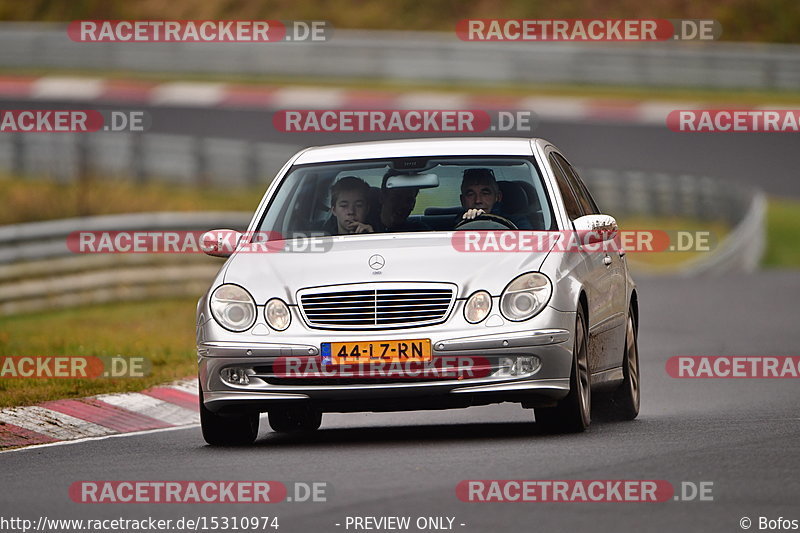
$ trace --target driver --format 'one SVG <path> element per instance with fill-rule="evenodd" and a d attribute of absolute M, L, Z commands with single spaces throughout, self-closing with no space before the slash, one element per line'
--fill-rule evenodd
<path fill-rule="evenodd" d="M 466 210 L 458 220 L 472 220 L 486 213 L 494 214 L 506 218 L 516 225 L 518 229 L 533 229 L 530 221 L 525 216 L 513 216 L 504 214 L 499 204 L 502 200 L 502 193 L 497 182 L 492 169 L 486 168 L 471 168 L 464 170 L 462 182 L 460 199 L 462 205 Z"/>

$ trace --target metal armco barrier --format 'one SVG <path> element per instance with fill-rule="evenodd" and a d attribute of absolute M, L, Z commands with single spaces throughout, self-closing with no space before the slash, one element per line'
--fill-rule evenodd
<path fill-rule="evenodd" d="M 11 225 L 0 227 L 0 316 L 48 309 L 107 302 L 194 296 L 201 295 L 223 262 L 202 253 L 192 254 L 75 254 L 67 247 L 67 236 L 74 231 L 200 231 L 222 228 L 245 230 L 252 214 L 237 212 L 201 212 L 179 213 L 163 212 L 100 216 Z"/>
<path fill-rule="evenodd" d="M 461 42 L 454 32 L 415 32 L 335 30 L 330 41 L 314 43 L 77 43 L 68 38 L 65 24 L 0 23 L 0 68 L 19 68 L 105 70 L 171 73 L 249 74 L 326 79 L 377 79 L 406 82 L 413 80 L 434 83 L 470 82 L 479 83 L 564 83 L 676 87 L 778 89 L 794 89 L 800 85 L 800 45 L 704 42 L 612 43 L 526 42 Z"/>
<path fill-rule="evenodd" d="M 60 181 L 69 182 L 86 172 L 108 179 L 122 178 L 140 182 L 156 180 L 182 184 L 209 184 L 223 186 L 245 186 L 263 183 L 264 176 L 274 176 L 287 160 L 302 147 L 295 145 L 177 135 L 94 132 L 89 134 L 78 133 L 40 134 L 0 134 L 0 171 L 18 176 L 35 175 L 48 176 Z"/>

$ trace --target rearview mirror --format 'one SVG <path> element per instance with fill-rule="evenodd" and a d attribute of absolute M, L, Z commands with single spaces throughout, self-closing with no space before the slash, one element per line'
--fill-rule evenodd
<path fill-rule="evenodd" d="M 386 189 L 411 188 L 417 188 L 421 189 L 428 188 L 434 188 L 439 186 L 439 180 L 437 174 L 402 174 L 400 175 L 391 176 L 386 179 L 384 187 Z"/>

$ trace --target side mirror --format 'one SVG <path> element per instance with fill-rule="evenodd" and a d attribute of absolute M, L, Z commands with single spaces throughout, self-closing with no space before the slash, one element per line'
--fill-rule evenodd
<path fill-rule="evenodd" d="M 616 220 L 612 216 L 600 214 L 601 215 L 586 215 L 572 221 L 580 243 L 584 245 L 588 245 L 611 240 L 617 237 L 618 231 L 618 226 Z"/>
<path fill-rule="evenodd" d="M 208 255 L 216 257 L 229 257 L 237 248 L 244 234 L 237 231 L 229 229 L 219 229 L 217 230 L 211 230 L 205 233 L 201 237 L 201 246 L 204 252 Z"/>

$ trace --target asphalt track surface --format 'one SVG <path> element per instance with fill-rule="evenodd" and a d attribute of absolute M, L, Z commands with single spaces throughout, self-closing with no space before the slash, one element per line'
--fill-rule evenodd
<path fill-rule="evenodd" d="M 346 516 L 411 516 L 453 516 L 456 532 L 560 531 L 742 531 L 739 520 L 747 516 L 757 531 L 759 517 L 800 519 L 800 381 L 793 379 L 677 380 L 666 375 L 665 362 L 673 355 L 798 355 L 800 330 L 797 326 L 800 273 L 775 271 L 707 279 L 652 278 L 639 280 L 641 305 L 640 352 L 644 398 L 639 419 L 629 423 L 594 423 L 586 434 L 551 437 L 538 431 L 531 412 L 512 404 L 448 411 L 384 414 L 325 415 L 322 430 L 307 438 L 272 434 L 263 419 L 261 435 L 253 447 L 222 450 L 205 446 L 198 427 L 0 453 L 0 516 L 67 518 L 170 518 L 206 516 L 279 516 L 281 532 L 344 532 Z M 654 127 L 543 123 L 535 134 L 553 140 L 580 166 L 706 174 L 758 185 L 771 194 L 800 196 L 800 185 L 790 177 L 797 167 L 796 139 L 791 135 L 707 135 L 694 137 Z M 278 480 L 289 486 L 294 482 L 327 482 L 329 495 L 326 503 L 280 503 L 272 505 L 78 504 L 68 498 L 69 484 L 81 480 Z M 456 483 L 471 479 L 666 479 L 678 490 L 682 482 L 713 482 L 713 501 L 646 503 L 466 503 L 456 499 Z M 154 132 L 200 133 L 304 144 L 273 132 L 268 113 L 163 109 L 154 112 Z M 309 145 L 350 140 L 312 136 Z"/>
<path fill-rule="evenodd" d="M 776 272 L 694 281 L 663 278 L 642 280 L 640 350 L 643 381 L 643 403 L 640 417 L 633 422 L 594 423 L 586 434 L 550 437 L 537 431 L 532 412 L 510 404 L 450 411 L 386 414 L 325 415 L 322 429 L 310 437 L 290 437 L 269 432 L 264 419 L 259 439 L 252 447 L 228 449 L 206 447 L 197 428 L 99 440 L 0 454 L 1 515 L 31 518 L 125 518 L 200 516 L 279 516 L 281 532 L 343 532 L 346 516 L 454 516 L 457 532 L 562 531 L 739 531 L 739 520 L 747 515 L 756 525 L 759 517 L 800 519 L 800 441 L 799 384 L 795 379 L 680 380 L 669 377 L 663 367 L 672 355 L 796 355 L 800 337 L 796 323 L 800 278 L 796 273 Z M 68 499 L 68 486 L 77 480 L 277 480 L 289 485 L 295 481 L 328 483 L 330 496 L 326 503 L 280 503 L 271 505 L 77 504 Z M 466 479 L 658 479 L 679 487 L 682 481 L 713 482 L 713 501 L 636 503 L 468 503 L 457 500 L 455 486 Z"/>

